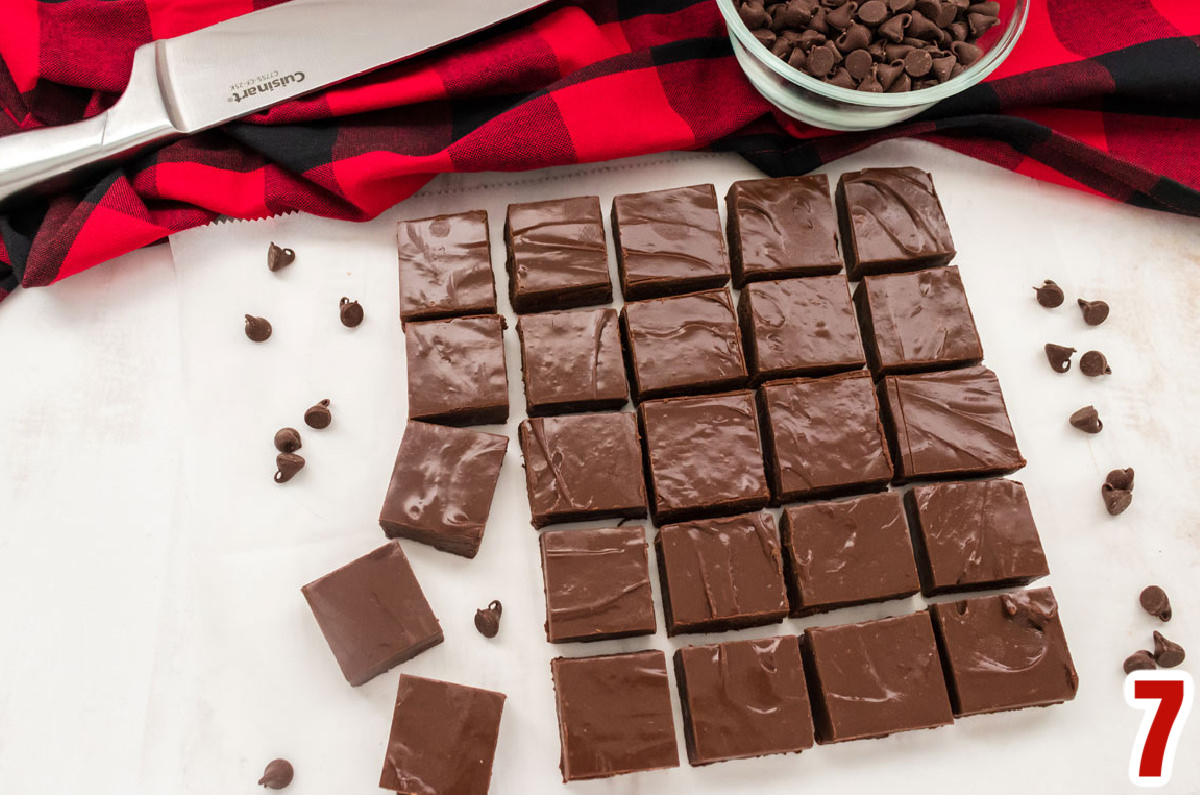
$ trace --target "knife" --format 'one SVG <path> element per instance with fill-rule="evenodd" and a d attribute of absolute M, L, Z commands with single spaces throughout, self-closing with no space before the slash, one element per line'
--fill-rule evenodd
<path fill-rule="evenodd" d="M 148 43 L 136 49 L 127 89 L 110 109 L 84 121 L 0 137 L 0 203 L 19 198 L 36 189 L 56 189 L 88 172 L 91 167 L 124 159 L 153 145 L 205 130 L 423 52 L 498 23 L 546 1 L 538 0 L 292 0 L 177 37 Z"/>

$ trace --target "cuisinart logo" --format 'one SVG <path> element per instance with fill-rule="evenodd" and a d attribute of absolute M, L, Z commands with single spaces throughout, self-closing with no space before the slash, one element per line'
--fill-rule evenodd
<path fill-rule="evenodd" d="M 264 94 L 290 85 L 294 83 L 303 83 L 306 75 L 301 71 L 281 76 L 277 70 L 271 73 L 233 84 L 229 87 L 230 95 L 227 102 L 240 102 L 258 94 Z"/>

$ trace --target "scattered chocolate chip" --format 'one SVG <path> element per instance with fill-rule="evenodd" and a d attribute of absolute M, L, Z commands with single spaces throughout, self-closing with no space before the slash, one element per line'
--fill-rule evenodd
<path fill-rule="evenodd" d="M 1081 309 L 1084 321 L 1088 325 L 1093 326 L 1097 326 L 1101 324 L 1107 319 L 1110 309 L 1106 302 L 1102 301 L 1087 301 L 1083 299 L 1078 299 L 1078 304 Z"/>
<path fill-rule="evenodd" d="M 1089 405 L 1074 412 L 1070 418 L 1070 424 L 1080 430 L 1090 434 L 1094 434 L 1099 433 L 1104 427 L 1094 406 Z"/>
<path fill-rule="evenodd" d="M 289 248 L 281 248 L 271 241 L 269 248 L 267 258 L 267 263 L 270 271 L 275 272 L 291 264 L 295 258 L 295 252 Z"/>
<path fill-rule="evenodd" d="M 1157 630 L 1153 633 L 1154 641 L 1154 659 L 1161 668 L 1172 668 L 1181 664 L 1185 658 L 1185 651 L 1180 645 L 1167 639 Z"/>
<path fill-rule="evenodd" d="M 1067 373 L 1071 368 L 1071 358 L 1076 351 L 1076 349 L 1053 344 L 1045 344 L 1045 353 L 1052 369 L 1057 373 Z"/>
<path fill-rule="evenodd" d="M 283 759 L 275 759 L 266 766 L 264 773 L 257 783 L 265 788 L 273 790 L 281 790 L 289 786 L 294 777 L 294 769 L 291 763 Z"/>
<path fill-rule="evenodd" d="M 274 445 L 279 452 L 286 453 L 292 453 L 301 448 L 302 444 L 300 434 L 294 429 L 289 427 L 285 427 L 276 432 L 274 439 Z"/>
<path fill-rule="evenodd" d="M 364 318 L 364 312 L 361 306 L 357 301 L 353 301 L 344 296 L 340 301 L 340 318 L 343 325 L 349 328 L 354 328 L 361 324 Z"/>
<path fill-rule="evenodd" d="M 1082 355 L 1079 364 L 1081 373 L 1088 377 L 1096 377 L 1111 374 L 1111 370 L 1104 355 L 1098 351 L 1088 351 Z"/>
<path fill-rule="evenodd" d="M 1139 650 L 1125 659 L 1123 666 L 1123 670 L 1127 674 L 1137 670 L 1153 670 L 1157 668 L 1157 664 L 1151 652 L 1144 650 Z"/>
<path fill-rule="evenodd" d="M 271 336 L 272 330 L 271 324 L 264 318 L 246 314 L 245 317 L 245 333 L 248 338 L 253 341 L 259 343 L 266 341 Z"/>
<path fill-rule="evenodd" d="M 305 465 L 305 459 L 300 455 L 293 453 L 279 453 L 276 459 L 277 467 L 277 471 L 274 477 L 275 483 L 285 483 L 291 480 Z"/>
<path fill-rule="evenodd" d="M 477 610 L 474 621 L 477 629 L 483 636 L 490 639 L 495 637 L 498 632 L 500 619 L 502 611 L 502 604 L 497 600 L 493 600 L 486 608 Z"/>
<path fill-rule="evenodd" d="M 1042 286 L 1034 288 L 1036 292 L 1036 299 L 1039 304 L 1046 308 L 1055 308 L 1063 304 L 1064 300 L 1064 291 L 1053 280 L 1045 280 Z"/>
<path fill-rule="evenodd" d="M 1124 512 L 1131 505 L 1134 476 L 1134 469 L 1112 470 L 1102 485 L 1101 492 L 1107 510 L 1110 515 L 1116 516 Z"/>
<path fill-rule="evenodd" d="M 305 411 L 304 416 L 304 420 L 307 425 L 315 429 L 323 429 L 329 426 L 331 420 L 330 403 L 330 399 L 323 399 Z"/>
<path fill-rule="evenodd" d="M 1169 598 L 1163 589 L 1155 584 L 1145 588 L 1139 595 L 1139 603 L 1146 612 L 1164 622 L 1169 622 L 1172 617 L 1172 609 Z"/>

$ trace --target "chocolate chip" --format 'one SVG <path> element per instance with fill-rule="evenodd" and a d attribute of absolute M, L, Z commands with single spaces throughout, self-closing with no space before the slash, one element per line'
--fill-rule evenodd
<path fill-rule="evenodd" d="M 780 35 L 770 48 L 771 54 L 783 60 L 787 60 L 794 46 L 788 39 Z"/>
<path fill-rule="evenodd" d="M 905 73 L 901 72 L 901 73 L 887 90 L 888 93 L 901 93 L 911 90 L 911 78 Z"/>
<path fill-rule="evenodd" d="M 791 53 L 787 60 L 788 64 L 794 68 L 803 70 L 806 64 L 807 60 L 804 50 L 798 45 Z"/>
<path fill-rule="evenodd" d="M 881 24 L 878 29 L 878 34 L 889 41 L 897 44 L 901 42 L 905 36 L 908 27 L 911 21 L 911 15 L 907 13 L 901 13 L 892 17 Z M 889 52 L 888 57 L 890 59 L 894 57 Z"/>
<path fill-rule="evenodd" d="M 1088 351 L 1082 355 L 1079 363 L 1081 372 L 1086 376 L 1091 377 L 1096 377 L 1111 374 L 1111 370 L 1104 355 L 1098 351 Z"/>
<path fill-rule="evenodd" d="M 940 8 L 936 16 L 931 17 L 938 26 L 938 27 L 944 29 L 956 20 L 959 9 L 951 3 L 947 2 L 941 4 Z"/>
<path fill-rule="evenodd" d="M 1114 488 L 1124 490 L 1131 491 L 1134 484 L 1135 472 L 1131 467 L 1124 469 L 1111 470 L 1106 477 L 1106 483 Z"/>
<path fill-rule="evenodd" d="M 268 251 L 267 260 L 268 267 L 270 271 L 275 272 L 291 264 L 295 258 L 295 252 L 289 248 L 281 248 L 271 241 Z"/>
<path fill-rule="evenodd" d="M 826 34 L 811 29 L 801 32 L 800 45 L 806 52 L 819 45 L 824 44 L 827 40 Z"/>
<path fill-rule="evenodd" d="M 1000 3 L 995 0 L 987 0 L 986 2 L 982 2 L 969 5 L 966 9 L 969 13 L 976 13 L 993 16 L 998 16 L 1001 10 Z"/>
<path fill-rule="evenodd" d="M 923 77 L 929 73 L 932 67 L 933 60 L 930 54 L 923 50 L 913 50 L 904 58 L 904 66 L 905 70 L 911 77 L 916 78 Z"/>
<path fill-rule="evenodd" d="M 932 61 L 932 72 L 939 82 L 944 82 L 950 79 L 953 68 L 957 63 L 956 58 L 952 55 L 945 55 L 941 57 L 934 57 Z"/>
<path fill-rule="evenodd" d="M 809 73 L 815 77 L 825 77 L 831 72 L 835 64 L 836 58 L 832 50 L 828 47 L 822 45 L 813 48 L 809 53 L 807 57 L 807 62 L 809 69 Z"/>
<path fill-rule="evenodd" d="M 790 0 L 784 5 L 776 7 L 783 9 L 774 17 L 774 21 L 782 25 L 784 30 L 802 27 L 810 21 L 812 14 L 811 8 L 802 0 Z"/>
<path fill-rule="evenodd" d="M 1134 473 L 1133 468 L 1123 470 L 1114 470 L 1109 473 L 1101 487 L 1101 493 L 1107 512 L 1113 516 L 1121 515 L 1131 504 Z"/>
<path fill-rule="evenodd" d="M 827 20 L 828 12 L 824 6 L 815 9 L 809 24 L 810 29 L 826 35 L 830 34 L 830 27 Z"/>
<path fill-rule="evenodd" d="M 1061 287 L 1051 280 L 1045 280 L 1042 286 L 1033 288 L 1036 293 L 1036 299 L 1039 304 L 1046 308 L 1056 308 L 1064 303 L 1064 293 Z"/>
<path fill-rule="evenodd" d="M 926 40 L 931 40 L 937 37 L 938 28 L 934 22 L 922 14 L 916 9 L 909 14 L 911 18 L 906 32 L 908 38 L 912 38 Z"/>
<path fill-rule="evenodd" d="M 967 38 L 969 31 L 967 24 L 962 22 L 955 22 L 945 28 L 945 32 L 948 33 L 953 41 L 963 41 Z"/>
<path fill-rule="evenodd" d="M 264 318 L 246 314 L 245 317 L 245 333 L 248 338 L 253 341 L 259 343 L 263 342 L 270 338 L 272 331 L 272 325 Z"/>
<path fill-rule="evenodd" d="M 878 80 L 874 73 L 874 69 L 864 79 L 859 82 L 858 86 L 858 90 L 871 93 L 883 93 L 884 89 L 882 84 Z"/>
<path fill-rule="evenodd" d="M 1069 371 L 1071 367 L 1071 358 L 1076 351 L 1076 349 L 1054 344 L 1045 344 L 1045 352 L 1050 365 L 1054 371 L 1061 374 Z"/>
<path fill-rule="evenodd" d="M 285 483 L 291 480 L 305 465 L 305 459 L 300 455 L 293 453 L 279 453 L 276 459 L 277 467 L 277 471 L 274 477 L 275 483 Z"/>
<path fill-rule="evenodd" d="M 989 29 L 999 23 L 998 17 L 985 15 L 976 13 L 969 13 L 967 16 L 967 22 L 971 34 L 977 38 L 982 36 Z"/>
<path fill-rule="evenodd" d="M 828 25 L 839 30 L 846 30 L 853 24 L 853 20 L 857 9 L 857 2 L 847 2 L 827 14 L 826 19 Z"/>
<path fill-rule="evenodd" d="M 1144 650 L 1139 650 L 1126 658 L 1123 664 L 1123 669 L 1126 674 L 1139 670 L 1153 670 L 1157 668 L 1157 664 L 1151 652 Z"/>
<path fill-rule="evenodd" d="M 744 3 L 739 7 L 738 12 L 741 19 L 748 29 L 752 31 L 768 26 L 771 21 L 771 16 L 762 6 L 750 3 Z"/>
<path fill-rule="evenodd" d="M 883 0 L 867 0 L 858 10 L 858 17 L 861 22 L 872 27 L 882 23 L 889 15 L 888 5 Z"/>
<path fill-rule="evenodd" d="M 1089 405 L 1074 412 L 1071 416 L 1069 421 L 1071 425 L 1080 430 L 1090 434 L 1094 434 L 1099 433 L 1104 427 L 1094 406 Z"/>
<path fill-rule="evenodd" d="M 912 45 L 902 44 L 894 44 L 890 43 L 885 46 L 885 57 L 889 63 L 894 63 L 900 61 L 900 66 L 903 67 L 903 60 L 908 54 L 916 49 Z"/>
<path fill-rule="evenodd" d="M 854 80 L 845 67 L 838 67 L 834 74 L 826 80 L 831 84 L 840 87 L 849 89 L 853 89 L 857 87 Z"/>
<path fill-rule="evenodd" d="M 352 328 L 356 327 L 362 323 L 364 318 L 364 312 L 361 306 L 357 301 L 353 301 L 346 297 L 342 297 L 339 303 L 339 311 L 341 323 L 348 328 Z"/>
<path fill-rule="evenodd" d="M 1154 659 L 1161 668 L 1172 668 L 1181 664 L 1185 658 L 1185 651 L 1180 645 L 1167 639 L 1157 630 L 1153 633 L 1154 641 Z"/>
<path fill-rule="evenodd" d="M 888 91 L 903 71 L 903 63 L 891 63 L 889 64 L 879 64 L 876 68 L 876 77 L 884 91 Z"/>
<path fill-rule="evenodd" d="M 851 76 L 860 81 L 867 77 L 870 74 L 873 62 L 871 56 L 864 50 L 856 50 L 847 54 L 845 58 L 845 65 Z"/>
<path fill-rule="evenodd" d="M 951 48 L 961 65 L 965 66 L 969 66 L 979 60 L 982 55 L 982 49 L 975 45 L 966 41 L 955 41 Z"/>
<path fill-rule="evenodd" d="M 294 429 L 289 427 L 285 427 L 276 432 L 274 439 L 274 445 L 279 452 L 286 453 L 292 453 L 301 448 L 302 444 L 300 434 Z"/>
<path fill-rule="evenodd" d="M 1160 586 L 1151 585 L 1142 590 L 1139 596 L 1139 603 L 1146 612 L 1164 622 L 1169 622 L 1172 617 L 1172 608 L 1168 596 Z"/>
<path fill-rule="evenodd" d="M 836 45 L 839 51 L 847 54 L 856 51 L 864 51 L 871 40 L 871 34 L 868 28 L 859 24 L 853 24 L 836 40 Z"/>
<path fill-rule="evenodd" d="M 265 788 L 273 790 L 281 790 L 287 787 L 292 783 L 294 776 L 294 769 L 291 763 L 283 759 L 275 759 L 266 766 L 264 773 L 257 783 Z"/>
<path fill-rule="evenodd" d="M 770 48 L 774 43 L 776 39 L 776 34 L 765 28 L 760 28 L 752 31 L 752 34 L 766 47 Z"/>
<path fill-rule="evenodd" d="M 1081 309 L 1084 321 L 1088 325 L 1093 326 L 1097 326 L 1101 324 L 1107 319 L 1110 309 L 1106 302 L 1102 301 L 1087 301 L 1083 299 L 1079 299 L 1078 304 Z"/>
<path fill-rule="evenodd" d="M 486 608 L 477 610 L 474 621 L 478 631 L 486 638 L 494 638 L 498 633 L 502 607 L 501 603 L 497 600 L 493 600 Z"/>
<path fill-rule="evenodd" d="M 330 403 L 330 399 L 323 399 L 305 411 L 304 416 L 304 420 L 307 425 L 315 429 L 323 429 L 329 426 L 331 420 Z"/>
<path fill-rule="evenodd" d="M 888 0 L 888 7 L 893 13 L 898 14 L 910 11 L 915 7 L 915 0 Z"/>
<path fill-rule="evenodd" d="M 940 0 L 916 0 L 915 9 L 923 15 L 933 20 L 939 14 L 941 6 Z"/>

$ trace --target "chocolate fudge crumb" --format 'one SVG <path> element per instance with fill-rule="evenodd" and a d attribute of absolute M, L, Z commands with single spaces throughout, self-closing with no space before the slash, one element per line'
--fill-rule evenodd
<path fill-rule="evenodd" d="M 331 424 L 330 399 L 323 399 L 305 411 L 304 420 L 307 425 L 315 429 L 325 429 Z"/>
<path fill-rule="evenodd" d="M 1094 406 L 1089 405 L 1078 410 L 1072 414 L 1069 421 L 1072 426 L 1086 433 L 1093 434 L 1099 433 L 1104 428 L 1097 411 Z"/>
<path fill-rule="evenodd" d="M 1046 308 L 1055 308 L 1063 304 L 1065 299 L 1064 292 L 1053 280 L 1045 280 L 1042 286 L 1033 288 L 1036 293 L 1036 299 L 1039 304 Z"/>
<path fill-rule="evenodd" d="M 300 455 L 293 453 L 281 453 L 277 455 L 277 471 L 274 477 L 275 482 L 281 484 L 290 481 L 305 465 L 305 459 Z"/>
<path fill-rule="evenodd" d="M 1081 310 L 1083 318 L 1086 324 L 1092 326 L 1097 326 L 1103 323 L 1107 319 L 1110 310 L 1108 304 L 1103 301 L 1087 301 L 1083 299 L 1079 299 L 1078 304 Z"/>
<path fill-rule="evenodd" d="M 276 759 L 267 764 L 263 774 L 257 783 L 267 789 L 276 790 L 283 790 L 292 783 L 294 776 L 294 767 L 290 762 L 284 759 Z"/>
<path fill-rule="evenodd" d="M 1167 639 L 1160 632 L 1156 631 L 1152 634 L 1154 638 L 1154 659 L 1161 668 L 1172 668 L 1181 664 L 1185 658 L 1185 652 L 1182 646 Z"/>
<path fill-rule="evenodd" d="M 1157 668 L 1157 664 L 1152 653 L 1146 650 L 1140 650 L 1128 656 L 1123 663 L 1123 669 L 1126 674 L 1139 670 L 1153 670 Z"/>
<path fill-rule="evenodd" d="M 272 325 L 264 318 L 246 314 L 245 317 L 245 334 L 252 341 L 259 343 L 263 342 L 270 338 L 272 331 Z"/>
<path fill-rule="evenodd" d="M 281 248 L 271 241 L 268 251 L 267 260 L 269 271 L 276 272 L 289 265 L 295 260 L 295 252 L 289 248 Z"/>
<path fill-rule="evenodd" d="M 1112 372 L 1103 353 L 1096 351 L 1088 351 L 1082 355 L 1079 363 L 1081 372 L 1088 377 L 1097 377 L 1101 375 L 1108 375 Z"/>
<path fill-rule="evenodd" d="M 1071 368 L 1071 358 L 1076 351 L 1076 349 L 1049 343 L 1045 345 L 1045 352 L 1051 367 L 1055 372 L 1060 374 L 1068 372 Z"/>
<path fill-rule="evenodd" d="M 359 303 L 346 297 L 340 299 L 339 308 L 339 312 L 341 323 L 348 328 L 352 328 L 356 327 L 362 323 L 364 318 L 364 313 L 363 309 Z"/>
<path fill-rule="evenodd" d="M 289 427 L 285 427 L 276 432 L 274 439 L 274 444 L 277 450 L 282 453 L 292 453 L 301 448 L 302 444 L 300 434 L 294 429 Z"/>
<path fill-rule="evenodd" d="M 1146 612 L 1164 622 L 1169 622 L 1172 617 L 1172 607 L 1168 596 L 1160 586 L 1150 585 L 1143 590 L 1139 596 L 1139 603 Z"/>
<path fill-rule="evenodd" d="M 502 607 L 498 600 L 494 600 L 485 608 L 477 610 L 474 620 L 476 629 L 486 638 L 494 638 L 498 633 Z"/>

